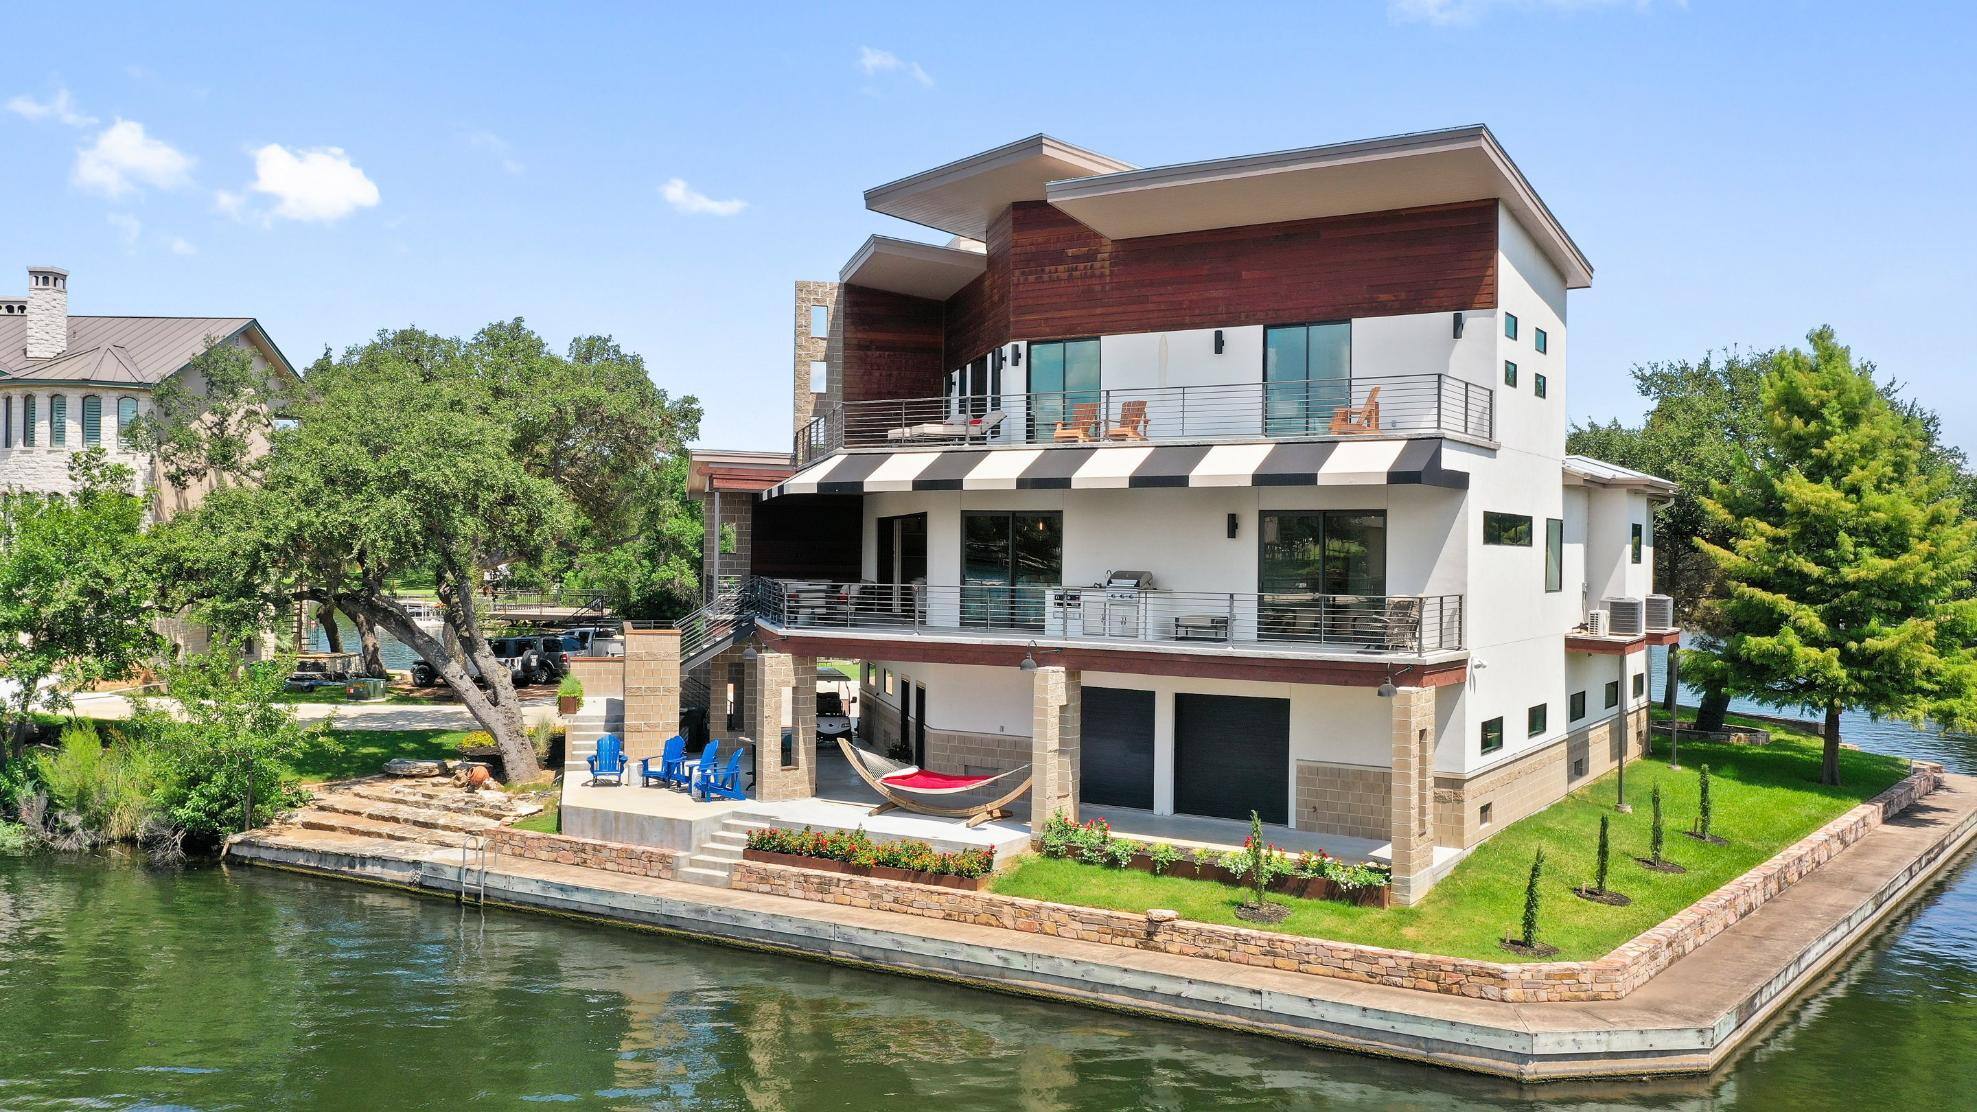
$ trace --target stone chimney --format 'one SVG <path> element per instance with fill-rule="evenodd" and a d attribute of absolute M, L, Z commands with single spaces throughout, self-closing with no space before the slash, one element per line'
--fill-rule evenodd
<path fill-rule="evenodd" d="M 31 359 L 53 358 L 66 353 L 69 341 L 67 286 L 67 272 L 59 268 L 30 266 L 27 305 L 26 356 Z"/>

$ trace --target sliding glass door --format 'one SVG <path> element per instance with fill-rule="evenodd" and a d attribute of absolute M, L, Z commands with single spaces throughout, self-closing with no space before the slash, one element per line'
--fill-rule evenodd
<path fill-rule="evenodd" d="M 1047 588 L 1062 585 L 1062 514 L 1055 512 L 995 512 L 963 513 L 963 578 L 961 614 L 962 625 L 1036 629 L 1043 628 Z"/>
<path fill-rule="evenodd" d="M 1259 560 L 1259 627 L 1264 639 L 1354 642 L 1363 639 L 1385 610 L 1386 513 L 1378 510 L 1331 510 L 1323 511 L 1263 511 Z"/>
<path fill-rule="evenodd" d="M 1098 339 L 1084 339 L 1029 344 L 1030 441 L 1051 441 L 1059 423 L 1071 420 L 1078 404 L 1096 404 L 1100 399 L 1100 353 Z"/>
<path fill-rule="evenodd" d="M 1327 433 L 1335 409 L 1351 404 L 1350 365 L 1350 322 L 1269 327 L 1265 331 L 1264 397 L 1264 433 L 1269 436 L 1290 436 Z"/>

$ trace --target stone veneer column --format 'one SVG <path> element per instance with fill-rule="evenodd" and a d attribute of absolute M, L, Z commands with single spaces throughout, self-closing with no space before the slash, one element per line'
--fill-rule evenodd
<path fill-rule="evenodd" d="M 1031 826 L 1034 832 L 1052 815 L 1060 811 L 1073 821 L 1078 821 L 1078 786 L 1080 765 L 1081 715 L 1081 674 L 1061 667 L 1038 667 L 1033 674 L 1033 702 Z"/>
<path fill-rule="evenodd" d="M 1435 701 L 1433 688 L 1402 687 L 1396 690 L 1391 713 L 1392 741 L 1391 842 L 1394 903 L 1404 906 L 1417 902 L 1431 886 L 1434 842 L 1432 818 L 1432 773 Z"/>
<path fill-rule="evenodd" d="M 815 744 L 816 740 L 816 662 L 813 656 L 760 653 L 757 662 L 759 666 L 752 700 L 753 722 L 760 731 L 749 734 L 756 742 L 754 796 L 761 801 L 771 801 L 808 798 L 816 794 Z M 781 713 L 783 691 L 791 691 L 792 735 L 789 764 L 784 764 L 781 740 Z"/>
<path fill-rule="evenodd" d="M 672 629 L 642 629 L 626 626 L 625 645 L 622 739 L 626 756 L 635 762 L 642 757 L 661 755 L 665 741 L 677 733 L 680 713 L 680 632 Z"/>

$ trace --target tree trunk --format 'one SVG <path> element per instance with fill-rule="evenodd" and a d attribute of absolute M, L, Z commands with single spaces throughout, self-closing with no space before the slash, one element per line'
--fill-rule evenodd
<path fill-rule="evenodd" d="M 1679 702 L 1679 659 L 1681 650 L 1679 645 L 1669 645 L 1666 650 L 1665 685 L 1662 705 L 1672 721 L 1676 718 Z"/>
<path fill-rule="evenodd" d="M 359 635 L 364 675 L 375 677 L 386 677 L 388 673 L 381 656 L 381 649 L 376 623 L 360 611 L 348 614 Z"/>
<path fill-rule="evenodd" d="M 456 594 L 456 604 L 446 608 L 450 615 L 457 610 L 461 642 L 487 682 L 494 713 L 501 723 L 501 729 L 491 729 L 502 752 L 504 767 L 510 782 L 533 779 L 541 769 L 533 745 L 527 735 L 524 717 L 507 668 L 498 663 L 479 627 L 475 600 L 470 581 L 462 574 L 454 577 L 463 586 Z"/>
<path fill-rule="evenodd" d="M 315 612 L 315 619 L 325 635 L 327 650 L 333 653 L 340 653 L 344 651 L 341 633 L 337 620 L 338 608 L 329 601 L 318 602 Z"/>
<path fill-rule="evenodd" d="M 1722 730 L 1730 700 L 1729 692 L 1718 685 L 1710 684 L 1705 686 L 1699 707 L 1695 728 L 1700 731 Z"/>
<path fill-rule="evenodd" d="M 1841 707 L 1836 704 L 1829 704 L 1825 710 L 1823 734 L 1823 755 L 1821 785 L 1839 786 L 1841 782 L 1840 767 L 1840 750 L 1841 734 L 1840 721 Z"/>

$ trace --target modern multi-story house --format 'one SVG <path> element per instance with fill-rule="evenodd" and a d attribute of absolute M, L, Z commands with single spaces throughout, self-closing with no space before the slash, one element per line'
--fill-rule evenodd
<path fill-rule="evenodd" d="M 799 361 L 795 473 L 761 493 L 753 511 L 754 610 L 764 652 L 863 661 L 865 738 L 935 770 L 966 775 L 1034 765 L 1033 823 L 1049 812 L 1263 818 L 1392 861 L 1398 898 L 1414 900 L 1468 847 L 1646 747 L 1646 647 L 1674 639 L 1672 604 L 1653 593 L 1650 503 L 1673 488 L 1655 477 L 1566 454 L 1567 294 L 1592 282 L 1587 260 L 1486 127 L 1472 127 L 1145 169 L 1038 135 L 868 190 L 867 208 L 953 236 L 944 244 L 873 235 L 832 282 L 799 285 L 798 336 L 823 350 Z"/>
<path fill-rule="evenodd" d="M 153 514 L 160 520 L 199 501 L 204 487 L 173 488 L 149 457 L 127 446 L 123 431 L 149 408 L 158 385 L 188 372 L 188 365 L 211 344 L 236 344 L 249 349 L 259 363 L 292 379 L 294 370 L 254 317 L 72 316 L 68 311 L 69 273 L 61 268 L 29 266 L 27 297 L 0 297 L 0 489 L 60 492 L 69 490 L 68 463 L 74 452 L 101 446 L 114 462 L 128 464 L 153 492 Z"/>

